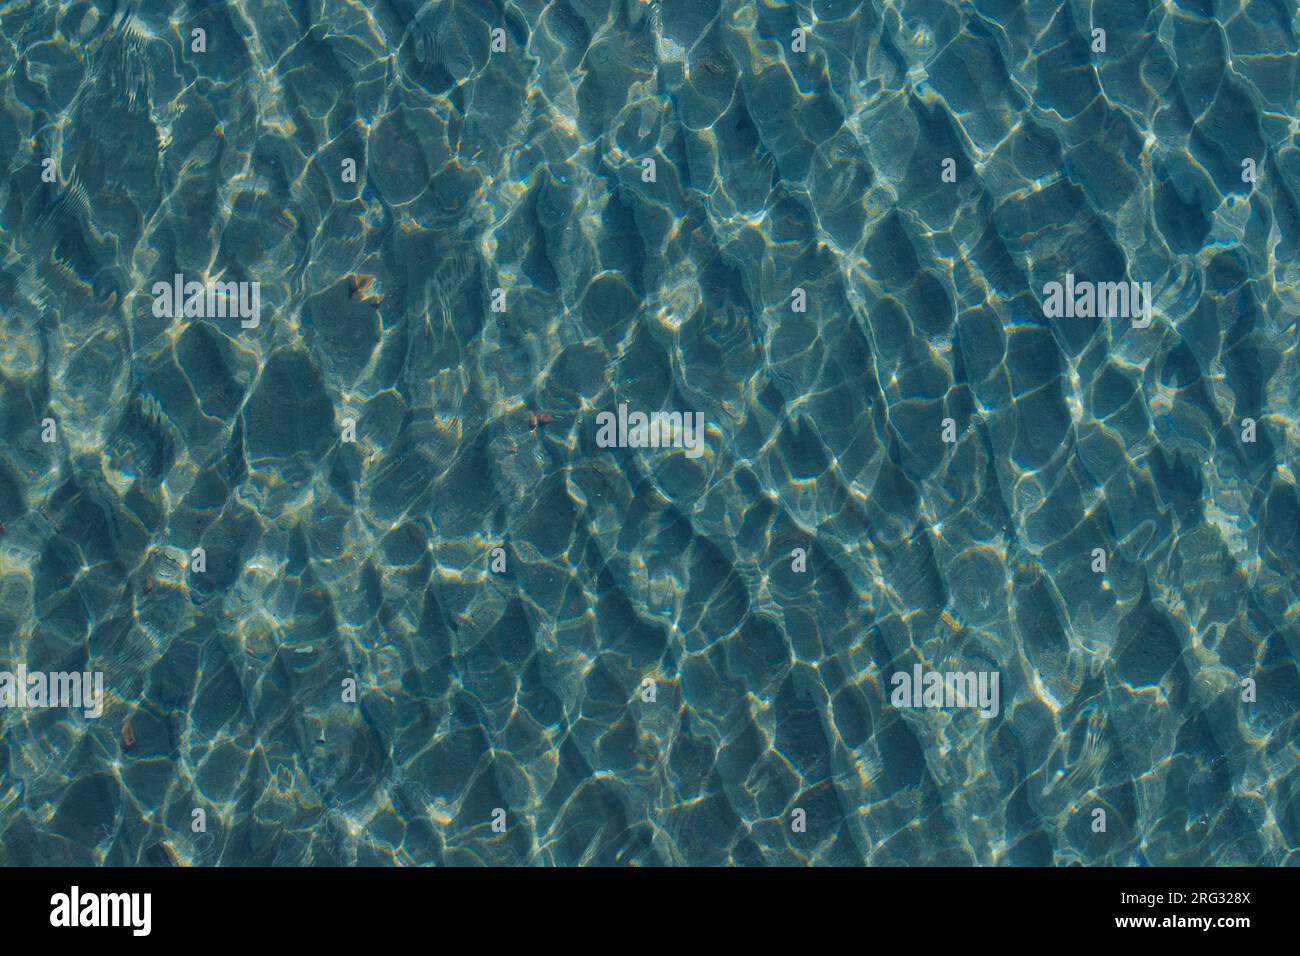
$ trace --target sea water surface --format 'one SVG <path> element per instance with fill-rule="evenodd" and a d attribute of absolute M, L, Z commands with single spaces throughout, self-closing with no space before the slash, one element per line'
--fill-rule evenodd
<path fill-rule="evenodd" d="M 1037 865 L 1290 864 L 1300 859 L 1300 576 L 1299 13 L 1291 0 L 762 0 L 241 0 L 227 3 L 6 0 L 0 22 L 0 668 L 103 673 L 105 710 L 0 708 L 0 864 Z M 1044 314 L 1044 287 L 1066 279 L 1150 282 L 1152 322 Z M 998 712 L 894 706 L 893 676 L 915 669 L 998 675 Z M 703 449 L 604 447 L 596 416 L 619 408 L 704 414 Z M 260 319 L 157 314 L 154 283 L 185 280 L 259 283 Z"/>

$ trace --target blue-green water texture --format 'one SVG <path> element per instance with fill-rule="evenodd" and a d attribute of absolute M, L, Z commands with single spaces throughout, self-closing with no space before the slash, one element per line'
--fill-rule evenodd
<path fill-rule="evenodd" d="M 0 5 L 0 670 L 103 673 L 103 716 L 67 707 L 0 707 L 0 865 L 1284 865 L 1300 863 L 1300 327 L 1300 12 L 1291 0 L 342 0 L 9 0 Z M 997 674 L 999 711 L 895 705 L 893 675 L 923 672 Z M 704 415 L 701 448 L 606 446 L 596 417 L 619 408 Z M 159 313 L 154 287 L 174 278 L 259 285 L 261 319 Z M 1150 323 L 1044 309 L 1046 286 L 1070 281 L 1150 283 Z"/>

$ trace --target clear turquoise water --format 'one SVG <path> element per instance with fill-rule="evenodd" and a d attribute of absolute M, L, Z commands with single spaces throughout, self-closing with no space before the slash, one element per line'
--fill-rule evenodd
<path fill-rule="evenodd" d="M 104 672 L 105 715 L 0 708 L 0 864 L 1283 864 L 1300 848 L 1297 340 L 1300 223 L 1299 14 L 1288 0 L 1237 2 L 624 2 L 15 3 L 0 10 L 0 665 Z M 1000 715 L 891 707 L 889 676 L 915 666 L 1000 674 Z M 261 283 L 262 323 L 154 316 L 151 287 L 175 274 Z M 618 406 L 705 413 L 706 453 L 599 447 L 595 415 Z M 1155 321 L 1044 317 L 1042 288 L 1068 273 L 1094 281 L 1151 281 Z M 806 54 L 790 50 L 797 26 L 810 29 Z M 505 548 L 507 572 L 491 573 L 491 548 Z M 1106 53 L 1091 52 L 1092 27 L 1107 30 Z M 183 567 L 201 545 L 207 572 Z"/>

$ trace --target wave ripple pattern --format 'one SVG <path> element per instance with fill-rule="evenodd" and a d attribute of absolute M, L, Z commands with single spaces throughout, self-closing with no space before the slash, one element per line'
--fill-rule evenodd
<path fill-rule="evenodd" d="M 10 2 L 0 17 L 0 667 L 104 673 L 104 716 L 59 709 L 0 708 L 0 863 L 15 864 L 1045 865 L 1294 864 L 1300 861 L 1300 502 L 1299 13 L 1289 0 L 770 0 Z M 703 452 L 599 443 L 597 415 L 619 408 L 704 414 Z M 893 705 L 893 676 L 915 671 L 997 673 L 1000 711 Z M 1072 281 L 1150 283 L 1152 322 L 1048 314 L 1045 287 Z M 259 283 L 261 320 L 158 313 L 154 283 Z"/>

